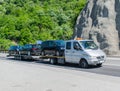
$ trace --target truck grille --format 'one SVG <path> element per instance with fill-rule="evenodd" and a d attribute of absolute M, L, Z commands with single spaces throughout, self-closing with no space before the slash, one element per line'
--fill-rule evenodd
<path fill-rule="evenodd" d="M 98 56 L 97 59 L 104 59 L 104 56 Z"/>

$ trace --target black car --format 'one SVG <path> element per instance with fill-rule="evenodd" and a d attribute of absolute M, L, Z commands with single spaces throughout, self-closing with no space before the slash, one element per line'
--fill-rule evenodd
<path fill-rule="evenodd" d="M 47 55 L 58 56 L 63 56 L 64 55 L 65 43 L 63 40 L 46 40 L 48 41 L 43 41 L 41 45 L 41 55 L 43 56 Z"/>
<path fill-rule="evenodd" d="M 27 44 L 25 45 L 24 45 L 21 51 L 21 54 L 24 55 L 31 55 L 35 56 L 40 55 L 41 49 L 41 45 L 39 44 Z"/>
<path fill-rule="evenodd" d="M 12 56 L 16 54 L 19 54 L 19 51 L 22 50 L 22 46 L 16 45 L 14 46 L 10 46 L 9 50 L 8 51 L 9 56 Z"/>

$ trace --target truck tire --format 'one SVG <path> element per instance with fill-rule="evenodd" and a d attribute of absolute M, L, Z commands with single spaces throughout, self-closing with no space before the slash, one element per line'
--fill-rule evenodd
<path fill-rule="evenodd" d="M 102 63 L 96 65 L 99 67 L 103 66 L 102 65 Z"/>
<path fill-rule="evenodd" d="M 88 68 L 88 64 L 86 60 L 85 59 L 81 59 L 80 63 L 79 64 L 80 67 L 83 68 Z"/>
<path fill-rule="evenodd" d="M 50 63 L 54 65 L 57 64 L 57 59 L 55 58 L 51 58 L 50 61 Z"/>

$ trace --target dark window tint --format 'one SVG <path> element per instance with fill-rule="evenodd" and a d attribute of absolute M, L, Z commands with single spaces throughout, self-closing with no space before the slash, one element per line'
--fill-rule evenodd
<path fill-rule="evenodd" d="M 11 46 L 9 50 L 15 50 L 19 47 L 16 46 Z"/>
<path fill-rule="evenodd" d="M 78 42 L 73 42 L 73 48 L 76 49 L 76 47 L 82 48 L 81 47 Z"/>
<path fill-rule="evenodd" d="M 26 44 L 24 47 L 24 49 L 30 49 L 34 46 L 31 44 Z"/>
<path fill-rule="evenodd" d="M 49 45 L 49 42 L 47 41 L 45 42 L 44 43 L 43 41 L 42 46 L 45 47 Z"/>
<path fill-rule="evenodd" d="M 52 47 L 50 46 L 55 46 L 55 42 L 53 41 L 49 41 L 49 46 Z"/>
<path fill-rule="evenodd" d="M 65 46 L 65 42 L 61 40 L 57 40 L 59 41 L 56 41 L 56 45 L 59 46 Z"/>
<path fill-rule="evenodd" d="M 38 44 L 34 47 L 40 49 L 41 48 L 41 44 Z"/>
<path fill-rule="evenodd" d="M 67 42 L 66 45 L 66 49 L 71 49 L 71 42 Z"/>

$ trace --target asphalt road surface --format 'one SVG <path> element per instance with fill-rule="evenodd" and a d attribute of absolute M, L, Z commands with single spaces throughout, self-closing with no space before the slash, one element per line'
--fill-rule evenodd
<path fill-rule="evenodd" d="M 45 61 L 31 61 L 25 60 L 23 61 L 19 60 L 15 60 L 12 58 L 8 58 L 7 59 L 6 54 L 1 54 L 0 52 L 0 91 L 119 91 L 120 81 L 120 58 L 111 57 L 107 58 L 106 62 L 104 63 L 102 67 L 97 67 L 93 66 L 87 69 L 83 69 L 78 67 L 79 66 L 74 64 L 70 64 L 62 65 L 63 64 L 53 65 L 49 64 L 49 62 Z"/>
<path fill-rule="evenodd" d="M 77 64 L 71 64 L 61 65 L 63 64 L 52 65 L 48 62 L 50 61 L 41 61 L 39 60 L 33 61 L 25 60 L 20 62 L 23 62 L 30 64 L 39 65 L 41 65 L 48 66 L 56 68 L 59 68 L 72 70 L 83 71 L 93 73 L 105 75 L 113 76 L 120 77 L 120 57 L 108 57 L 106 61 L 103 65 L 102 67 L 91 66 L 87 69 L 85 69 L 79 68 Z M 14 61 L 19 62 L 21 61 L 20 60 L 15 60 L 13 59 L 15 58 L 11 57 L 12 58 L 6 57 L 7 56 L 3 54 L 3 56 L 0 56 L 1 59 L 3 59 L 13 62 Z"/>

